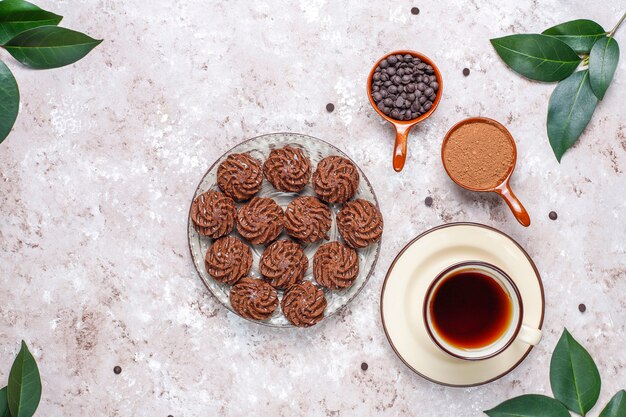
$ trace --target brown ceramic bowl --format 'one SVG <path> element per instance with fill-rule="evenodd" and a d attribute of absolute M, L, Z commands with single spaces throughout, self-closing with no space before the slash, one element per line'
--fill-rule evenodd
<path fill-rule="evenodd" d="M 396 131 L 396 136 L 393 157 L 393 167 L 396 172 L 400 172 L 403 168 L 405 163 L 407 152 L 407 140 L 410 130 L 417 124 L 429 117 L 436 109 L 441 99 L 443 87 L 443 82 L 441 74 L 439 70 L 432 60 L 420 53 L 409 50 L 399 50 L 387 54 L 380 58 L 374 65 L 368 77 L 367 84 L 367 92 L 370 103 L 376 112 L 389 123 L 393 125 Z M 371 89 L 373 76 L 376 69 L 382 60 L 397 54 L 405 55 L 408 54 L 420 59 L 425 63 L 432 66 L 439 85 L 435 100 L 428 111 L 415 119 L 400 121 L 386 115 L 378 109 L 372 95 Z"/>
<path fill-rule="evenodd" d="M 471 191 L 482 192 L 494 192 L 501 196 L 507 204 L 520 224 L 526 227 L 530 225 L 531 221 L 528 213 L 520 201 L 513 192 L 509 184 L 510 179 L 513 173 L 516 164 L 517 152 L 515 141 L 508 129 L 500 123 L 492 119 L 484 117 L 472 117 L 463 120 L 454 125 L 446 134 L 443 141 L 441 155 L 444 167 L 449 177 L 458 185 Z M 467 184 L 459 182 L 451 173 L 446 164 L 444 156 L 446 145 L 452 133 L 462 126 L 469 123 L 486 123 L 496 127 L 504 133 L 511 143 L 513 150 L 513 160 L 503 181 L 498 185 L 494 187 L 484 189 L 474 188 Z"/>

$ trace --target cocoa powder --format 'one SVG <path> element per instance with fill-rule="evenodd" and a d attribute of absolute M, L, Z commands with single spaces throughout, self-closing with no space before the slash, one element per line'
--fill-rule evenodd
<path fill-rule="evenodd" d="M 458 183 L 470 188 L 484 190 L 496 187 L 505 180 L 514 162 L 514 148 L 506 132 L 487 122 L 473 122 L 461 126 L 451 133 L 443 149 L 443 157 L 444 163 L 451 177 Z"/>

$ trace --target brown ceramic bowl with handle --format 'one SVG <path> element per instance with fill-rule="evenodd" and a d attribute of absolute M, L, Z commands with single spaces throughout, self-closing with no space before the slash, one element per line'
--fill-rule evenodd
<path fill-rule="evenodd" d="M 389 123 L 393 125 L 396 131 L 396 136 L 393 157 L 393 167 L 396 172 L 400 172 L 404 168 L 407 152 L 407 140 L 410 130 L 416 125 L 429 117 L 437 108 L 442 96 L 443 82 L 441 74 L 439 70 L 432 60 L 420 53 L 409 50 L 398 50 L 387 54 L 380 58 L 373 66 L 367 81 L 367 92 L 370 103 L 376 112 Z M 428 65 L 432 66 L 435 75 L 439 86 L 436 96 L 431 108 L 425 113 L 414 119 L 408 120 L 397 120 L 383 113 L 377 106 L 372 96 L 372 82 L 374 73 L 381 61 L 393 55 L 399 55 L 411 55 L 418 58 Z"/>
<path fill-rule="evenodd" d="M 526 227 L 530 225 L 531 221 L 528 213 L 520 201 L 513 192 L 510 186 L 509 182 L 516 165 L 517 155 L 517 150 L 514 138 L 505 126 L 495 120 L 484 117 L 472 117 L 463 120 L 454 125 L 446 134 L 442 144 L 442 161 L 445 169 L 449 177 L 458 185 L 470 191 L 483 192 L 493 192 L 501 196 L 507 204 L 520 224 Z M 472 187 L 472 185 L 464 183 L 457 178 L 450 170 L 446 163 L 445 154 L 446 146 L 452 134 L 460 127 L 471 123 L 483 123 L 488 124 L 497 128 L 504 133 L 512 146 L 513 154 L 513 158 L 505 177 L 499 184 L 493 187 L 483 189 Z"/>

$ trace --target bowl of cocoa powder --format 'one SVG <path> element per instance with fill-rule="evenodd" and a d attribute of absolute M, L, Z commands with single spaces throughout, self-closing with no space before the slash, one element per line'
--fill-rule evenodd
<path fill-rule="evenodd" d="M 480 192 L 494 192 L 500 195 L 506 202 L 519 222 L 524 226 L 530 226 L 530 218 L 526 210 L 510 188 L 509 182 L 516 164 L 517 152 L 515 142 L 509 131 L 500 123 L 492 119 L 481 117 L 474 117 L 463 120 L 455 125 L 447 132 L 442 145 L 442 162 L 447 173 L 456 184 L 468 190 Z"/>

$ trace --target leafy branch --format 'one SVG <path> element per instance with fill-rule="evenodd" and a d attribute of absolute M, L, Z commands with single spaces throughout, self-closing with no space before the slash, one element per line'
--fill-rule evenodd
<path fill-rule="evenodd" d="M 601 381 L 599 372 L 593 359 L 583 346 L 578 343 L 569 332 L 565 329 L 552 355 L 550 366 L 550 384 L 555 398 L 536 394 L 524 395 L 510 399 L 485 412 L 490 417 L 570 417 L 570 410 L 577 414 L 584 416 L 595 406 L 600 395 Z M 626 391 L 622 389 L 616 393 L 598 417 L 626 417 Z"/>
<path fill-rule="evenodd" d="M 47 69 L 56 68 L 71 64 L 81 59 L 85 56 L 102 41 L 94 39 L 82 33 L 56 26 L 62 21 L 62 16 L 44 10 L 33 4 L 23 0 L 0 0 L 0 47 L 4 49 L 23 65 L 36 69 Z M 17 118 L 19 107 L 19 91 L 16 80 L 8 67 L 0 60 L 0 144 L 8 136 Z"/>
<path fill-rule="evenodd" d="M 579 138 L 591 119 L 599 100 L 603 99 L 612 80 L 619 60 L 619 46 L 613 36 L 626 17 L 626 12 L 610 32 L 605 31 L 602 26 L 593 21 L 585 19 L 574 20 L 551 27 L 540 34 L 520 34 L 491 39 L 491 43 L 502 60 L 514 71 L 532 80 L 547 82 L 559 82 L 550 98 L 547 121 L 547 131 L 550 143 L 556 158 L 560 162 L 563 155 Z M 575 73 L 581 63 L 583 67 Z"/>

